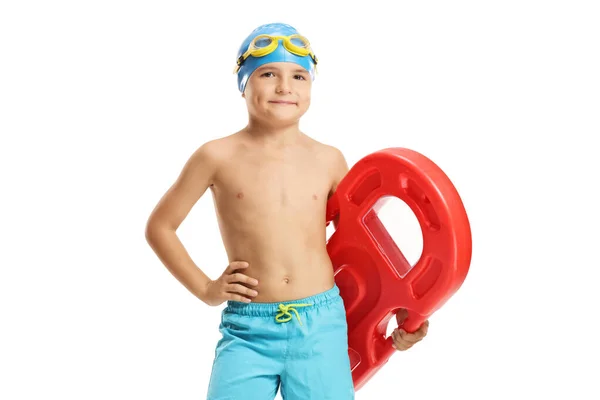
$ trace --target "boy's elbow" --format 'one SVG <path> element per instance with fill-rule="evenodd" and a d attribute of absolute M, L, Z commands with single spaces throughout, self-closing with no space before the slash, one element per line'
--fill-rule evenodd
<path fill-rule="evenodd" d="M 155 229 L 154 225 L 150 223 L 150 221 L 146 224 L 144 234 L 145 232 L 145 240 L 149 243 L 151 243 L 152 242 L 155 235 Z"/>
<path fill-rule="evenodd" d="M 145 238 L 148 243 L 151 244 L 156 241 L 156 240 L 161 234 L 163 232 L 170 229 L 164 224 L 162 224 L 158 221 L 151 219 L 149 219 L 145 227 Z"/>

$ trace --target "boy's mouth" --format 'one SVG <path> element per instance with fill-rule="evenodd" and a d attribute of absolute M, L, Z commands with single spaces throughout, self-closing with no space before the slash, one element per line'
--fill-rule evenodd
<path fill-rule="evenodd" d="M 292 105 L 296 105 L 296 103 L 291 101 L 275 100 L 277 101 L 268 101 L 271 103 L 277 104 Z"/>

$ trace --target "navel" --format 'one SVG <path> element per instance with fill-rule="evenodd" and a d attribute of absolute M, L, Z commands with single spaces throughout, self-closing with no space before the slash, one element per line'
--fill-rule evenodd
<path fill-rule="evenodd" d="M 244 198 L 244 194 L 241 192 L 240 191 L 237 195 L 238 200 L 239 199 L 243 199 Z"/>
<path fill-rule="evenodd" d="M 317 200 L 318 198 L 319 197 L 315 194 L 312 195 L 313 200 Z"/>
<path fill-rule="evenodd" d="M 283 282 L 287 284 L 289 283 L 289 278 L 288 277 L 284 277 Z"/>

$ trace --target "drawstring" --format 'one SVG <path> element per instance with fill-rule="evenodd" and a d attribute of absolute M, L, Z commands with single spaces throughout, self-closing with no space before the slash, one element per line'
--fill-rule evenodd
<path fill-rule="evenodd" d="M 295 314 L 301 326 L 302 323 L 298 313 L 295 307 L 301 307 L 310 306 L 313 304 L 290 304 L 286 305 L 282 304 L 279 304 L 279 314 L 277 314 L 275 318 L 276 322 L 280 323 L 289 322 L 292 318 L 290 311 L 293 311 Z"/>

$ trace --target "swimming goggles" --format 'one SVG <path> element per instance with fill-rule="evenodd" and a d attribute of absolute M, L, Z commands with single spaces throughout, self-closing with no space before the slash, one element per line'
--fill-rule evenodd
<path fill-rule="evenodd" d="M 249 56 L 258 57 L 263 57 L 273 52 L 279 45 L 279 40 L 283 40 L 283 46 L 291 53 L 302 57 L 310 55 L 316 67 L 318 61 L 316 56 L 312 51 L 309 41 L 303 36 L 296 34 L 288 36 L 274 36 L 266 34 L 262 34 L 254 38 L 250 44 L 247 51 L 238 58 L 236 67 L 233 73 L 237 73 L 243 63 Z"/>

